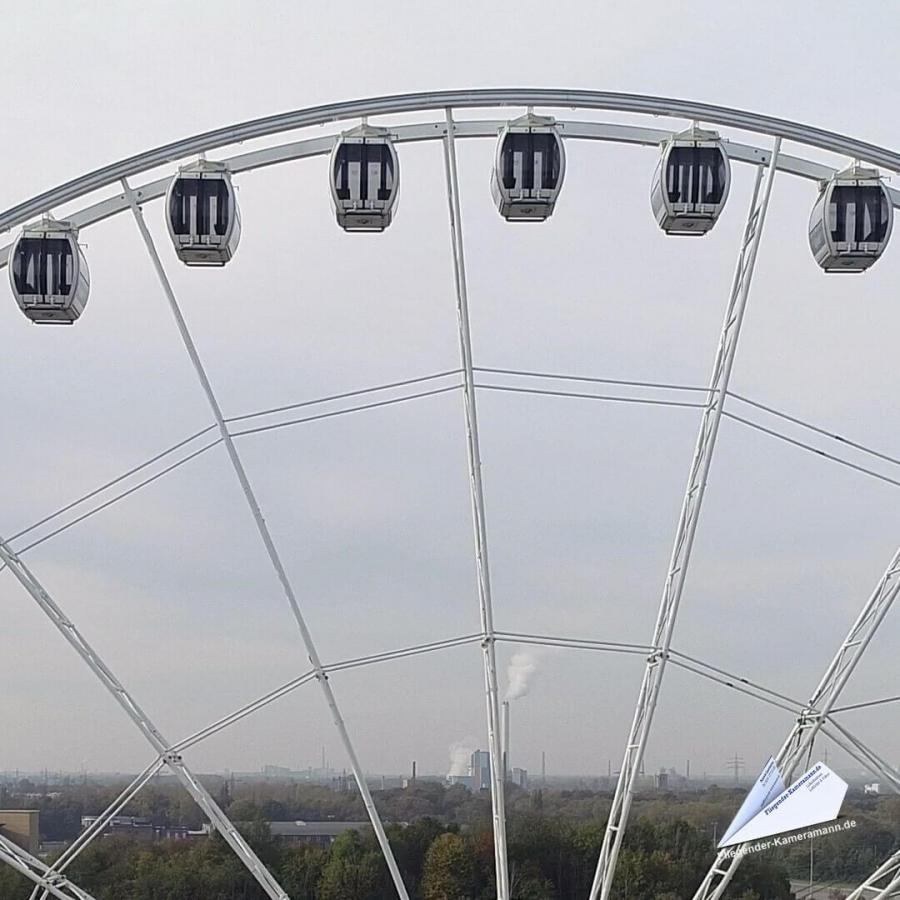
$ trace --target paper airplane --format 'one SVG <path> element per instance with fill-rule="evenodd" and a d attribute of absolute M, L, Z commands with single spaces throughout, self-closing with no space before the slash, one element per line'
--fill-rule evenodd
<path fill-rule="evenodd" d="M 730 838 L 753 818 L 776 797 L 786 791 L 782 776 L 774 759 L 770 757 L 753 787 L 748 794 L 734 819 L 724 834 L 718 846 L 721 847 L 730 845 Z"/>
<path fill-rule="evenodd" d="M 718 845 L 719 849 L 837 819 L 848 788 L 847 784 L 822 762 L 817 763 L 785 790 L 783 779 L 774 760 L 770 758 L 763 771 Z"/>

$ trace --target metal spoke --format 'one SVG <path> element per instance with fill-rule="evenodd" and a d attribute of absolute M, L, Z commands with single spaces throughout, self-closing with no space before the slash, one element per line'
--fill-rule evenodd
<path fill-rule="evenodd" d="M 872 594 L 867 600 L 825 673 L 806 707 L 798 718 L 777 756 L 776 760 L 785 782 L 789 783 L 798 765 L 811 752 L 815 739 L 826 723 L 850 677 L 857 666 L 900 591 L 900 548 L 898 548 Z M 744 857 L 739 851 L 727 858 L 722 851 L 717 857 L 695 895 L 693 900 L 719 900 Z M 831 719 L 832 727 L 847 737 L 848 732 Z"/>
<path fill-rule="evenodd" d="M 380 817 L 378 813 L 344 719 L 341 713 L 290 581 L 263 515 L 213 389 L 192 338 L 136 198 L 124 177 L 121 182 L 132 209 L 134 218 L 169 305 L 180 335 L 212 412 L 232 466 L 252 515 L 258 532 L 296 622 L 316 677 L 330 709 L 334 723 L 347 756 L 374 831 L 399 897 L 403 900 L 410 900 Z"/>
<path fill-rule="evenodd" d="M 509 900 L 509 884 L 507 850 L 504 781 L 499 740 L 501 731 L 495 639 L 479 437 L 464 249 L 460 206 L 454 125 L 452 111 L 448 106 L 446 110 L 446 135 L 444 143 L 444 159 L 454 271 L 460 356 L 464 379 L 464 405 L 471 502 L 472 508 L 478 594 L 483 637 L 483 658 L 485 685 L 496 878 L 497 900 Z"/>
<path fill-rule="evenodd" d="M 165 759 L 158 757 L 142 771 L 115 799 L 104 812 L 69 845 L 48 869 L 48 874 L 64 871 L 90 844 L 94 839 L 103 833 L 109 823 L 165 765 Z M 32 894 L 32 900 L 39 896 L 43 900 L 47 897 L 48 891 L 46 887 L 42 889 L 37 885 Z"/>
<path fill-rule="evenodd" d="M 894 466 L 899 459 L 729 391 L 729 383 L 774 179 L 778 170 L 809 179 L 831 178 L 835 171 L 819 163 L 781 154 L 781 138 L 900 170 L 900 153 L 798 123 L 717 106 L 649 96 L 573 90 L 490 89 L 406 94 L 310 108 L 240 123 L 156 148 L 77 178 L 0 213 L 0 232 L 108 185 L 122 184 L 123 191 L 73 213 L 74 224 L 89 224 L 131 210 L 216 422 L 0 542 L 0 572 L 7 567 L 153 746 L 157 756 L 50 867 L 0 837 L 0 859 L 34 882 L 31 900 L 94 900 L 61 874 L 161 767 L 168 766 L 272 900 L 288 900 L 284 892 L 184 762 L 181 753 L 311 681 L 317 681 L 325 697 L 400 900 L 410 900 L 329 679 L 331 673 L 480 642 L 482 646 L 490 766 L 497 900 L 510 900 L 496 642 L 509 641 L 648 657 L 589 900 L 608 900 L 667 663 L 798 716 L 776 760 L 786 781 L 812 750 L 817 736 L 824 733 L 848 754 L 900 792 L 900 780 L 887 762 L 832 717 L 837 713 L 894 702 L 896 696 L 837 707 L 838 698 L 900 591 L 899 549 L 807 704 L 671 648 L 720 422 L 723 417 L 897 487 L 900 481 L 731 411 L 735 400 Z M 443 109 L 445 121 L 396 125 L 398 142 L 442 141 L 453 256 L 461 368 L 226 418 L 223 414 L 142 214 L 141 204 L 164 195 L 169 176 L 132 189 L 127 178 L 186 156 L 291 130 L 369 115 L 401 115 Z M 494 136 L 498 121 L 454 122 L 453 108 L 504 108 L 512 105 L 583 108 L 701 120 L 774 136 L 774 151 L 729 141 L 729 158 L 756 166 L 756 182 L 710 384 L 706 388 L 474 366 L 456 156 L 456 139 Z M 463 394 L 481 632 L 325 664 L 320 659 L 293 588 L 237 450 L 237 438 L 458 390 Z M 20 556 L 145 487 L 219 444 L 224 446 L 269 559 L 295 619 L 312 668 L 174 745 L 170 745 L 24 563 Z M 479 390 L 702 410 L 701 423 L 653 637 L 649 646 L 495 630 L 476 400 Z M 233 171 L 246 171 L 330 152 L 335 135 L 318 136 L 231 156 Z M 670 137 L 669 131 L 618 123 L 560 122 L 566 138 L 653 146 Z M 476 373 L 642 389 L 694 392 L 693 399 L 590 393 L 593 388 L 476 383 Z M 464 380 L 327 412 L 314 411 L 285 421 L 263 419 L 331 401 L 461 375 Z M 850 900 L 900 896 L 900 850 L 853 892 Z M 694 899 L 721 898 L 743 856 L 735 852 L 727 866 L 720 854 Z M 78 514 L 79 505 L 115 487 L 117 494 Z M 889 203 L 900 208 L 900 190 L 886 189 Z M 48 532 L 26 544 L 21 538 L 38 528 Z M 0 268 L 8 264 L 9 246 L 0 248 Z M 197 448 L 196 440 L 214 430 L 219 434 Z M 187 454 L 156 471 L 176 450 Z"/>
<path fill-rule="evenodd" d="M 13 842 L 0 835 L 0 861 L 5 863 L 36 884 L 38 889 L 43 889 L 58 900 L 95 900 L 92 896 L 59 873 L 52 872 L 42 861 L 32 856 Z"/>
<path fill-rule="evenodd" d="M 120 794 L 98 818 L 70 844 L 47 871 L 47 877 L 56 872 L 63 872 L 105 829 L 111 820 L 125 807 L 165 764 L 165 760 L 157 756 Z M 201 730 L 171 745 L 170 752 L 179 753 L 205 740 L 315 678 L 315 670 L 309 671 Z M 482 640 L 480 634 L 461 636 L 337 662 L 325 666 L 326 671 L 331 672 L 350 669 L 466 645 Z M 45 900 L 48 889 L 37 883 L 30 900 Z"/>
<path fill-rule="evenodd" d="M 20 583 L 138 728 L 157 754 L 163 758 L 175 777 L 192 796 L 215 827 L 272 900 L 288 900 L 287 896 L 206 789 L 188 768 L 181 756 L 175 752 L 137 702 L 114 675 L 73 623 L 62 611 L 33 573 L 9 547 L 6 542 L 0 539 L 0 557 Z"/>
<path fill-rule="evenodd" d="M 316 670 L 310 670 L 282 685 L 214 723 L 174 744 L 173 749 L 182 750 L 194 745 L 302 686 L 316 677 Z M 481 634 L 443 640 L 345 661 L 324 665 L 322 670 L 326 673 L 338 671 L 460 646 L 481 640 Z"/>
<path fill-rule="evenodd" d="M 848 895 L 847 900 L 883 900 L 897 896 L 900 891 L 900 849 L 893 854 L 880 866 L 858 887 Z"/>
<path fill-rule="evenodd" d="M 221 436 L 211 441 L 32 541 L 16 549 L 16 553 L 23 554 L 99 513 L 196 458 L 221 442 Z M 9 544 L 50 522 L 191 443 L 217 426 L 213 424 L 191 435 L 10 536 L 7 540 Z M 324 403 L 444 378 L 462 372 L 457 369 L 327 396 L 227 418 L 226 422 L 246 421 L 282 412 L 319 405 Z M 538 379 L 547 379 L 649 388 L 667 391 L 709 391 L 705 388 L 674 384 L 485 367 L 472 367 L 476 371 Z M 433 390 L 429 390 L 271 424 L 232 433 L 233 438 L 345 415 L 461 389 L 461 384 Z M 704 404 L 634 397 L 500 385 L 475 384 L 478 390 L 495 390 L 547 396 L 704 409 Z M 803 442 L 777 430 L 738 416 L 725 408 L 723 416 L 834 462 L 893 485 L 900 485 L 899 481 Z M 884 461 L 900 464 L 897 458 L 850 440 L 824 428 L 729 391 L 728 396 Z"/>
<path fill-rule="evenodd" d="M 679 606 L 688 569 L 696 530 L 733 364 L 774 179 L 781 141 L 777 137 L 766 170 L 765 185 L 760 196 L 764 170 L 759 167 L 714 366 L 675 539 L 669 568 L 652 641 L 654 649 L 648 660 L 643 679 L 590 895 L 590 900 L 608 900 L 611 894 L 617 862 L 665 670 Z"/>
<path fill-rule="evenodd" d="M 821 731 L 876 778 L 885 779 L 893 791 L 900 794 L 900 778 L 890 765 L 873 750 L 866 745 L 857 737 L 829 718 L 827 724 L 823 724 Z"/>

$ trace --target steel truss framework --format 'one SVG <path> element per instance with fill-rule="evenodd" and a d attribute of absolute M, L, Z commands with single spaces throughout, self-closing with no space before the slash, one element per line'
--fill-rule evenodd
<path fill-rule="evenodd" d="M 51 869 L 44 862 L 28 853 L 7 838 L 0 836 L 0 859 L 5 863 L 36 884 L 35 891 L 43 891 L 44 896 L 51 895 L 62 900 L 94 900 L 94 898 L 58 872 Z"/>
<path fill-rule="evenodd" d="M 773 185 L 781 139 L 776 138 L 762 190 L 763 168 L 758 167 L 747 220 L 709 387 L 707 405 L 704 409 L 660 607 L 635 713 L 590 895 L 590 900 L 607 900 L 612 889 L 616 865 L 664 674 L 688 567 L 740 334 L 759 246 Z"/>
<path fill-rule="evenodd" d="M 820 681 L 807 706 L 802 712 L 775 759 L 788 784 L 804 758 L 810 754 L 817 735 L 824 727 L 843 690 L 900 591 L 900 549 L 898 549 L 872 594 L 868 599 Z M 736 853 L 727 865 L 722 865 L 728 857 L 723 850 L 715 862 L 695 895 L 695 900 L 716 900 L 721 897 L 742 860 L 741 854 Z M 828 730 L 829 737 L 855 756 L 871 757 L 865 767 L 879 771 L 895 789 L 900 787 L 900 783 L 890 767 L 864 747 L 835 722 L 834 727 Z"/>
<path fill-rule="evenodd" d="M 888 898 L 897 897 L 900 892 L 900 851 L 892 855 L 855 890 L 848 896 L 848 900 L 881 900 Z"/>
<path fill-rule="evenodd" d="M 61 873 L 158 770 L 167 765 L 273 900 L 287 896 L 185 764 L 181 752 L 308 682 L 317 680 L 328 704 L 400 899 L 409 898 L 328 677 L 334 671 L 479 642 L 483 652 L 498 900 L 509 900 L 503 783 L 499 759 L 499 712 L 495 645 L 502 640 L 643 655 L 648 660 L 590 898 L 609 898 L 621 845 L 666 666 L 672 664 L 795 714 L 798 719 L 778 758 L 788 779 L 821 731 L 900 791 L 900 781 L 882 758 L 834 720 L 837 699 L 899 591 L 899 550 L 809 702 L 805 704 L 673 649 L 672 640 L 718 430 L 723 416 L 747 422 L 725 410 L 728 385 L 776 171 L 814 180 L 828 179 L 837 170 L 819 162 L 781 152 L 784 139 L 900 172 L 900 153 L 848 137 L 789 121 L 723 107 L 666 98 L 587 91 L 524 89 L 502 89 L 401 95 L 317 107 L 251 121 L 177 141 L 89 173 L 0 213 L 1 232 L 110 186 L 119 184 L 123 190 L 65 215 L 79 229 L 131 210 L 216 423 L 178 445 L 215 431 L 218 435 L 177 465 L 223 443 L 255 524 L 298 626 L 312 668 L 291 681 L 177 743 L 167 743 L 138 704 L 106 666 L 22 560 L 7 541 L 0 540 L 0 558 L 146 737 L 156 755 L 150 764 L 51 868 L 0 839 L 0 858 L 35 882 L 34 896 L 92 900 Z M 172 174 L 133 186 L 129 180 L 158 166 L 253 139 L 361 117 L 401 115 L 442 109 L 444 120 L 418 124 L 384 123 L 397 143 L 439 140 L 443 143 L 456 300 L 461 369 L 440 375 L 462 375 L 462 384 L 420 392 L 415 397 L 459 389 L 463 395 L 472 507 L 477 589 L 482 627 L 479 633 L 327 665 L 322 663 L 238 452 L 234 438 L 281 425 L 235 429 L 232 424 L 258 414 L 227 419 L 212 388 L 159 255 L 143 219 L 142 205 L 165 194 Z M 666 404 L 701 409 L 701 423 L 652 643 L 645 646 L 495 631 L 493 617 L 476 399 L 477 389 L 518 390 L 510 386 L 476 384 L 473 358 L 455 148 L 456 138 L 495 137 L 506 120 L 456 121 L 453 110 L 508 107 L 599 110 L 687 119 L 774 137 L 773 149 L 726 139 L 728 158 L 756 166 L 756 180 L 713 369 L 703 402 L 673 402 Z M 559 120 L 562 137 L 657 147 L 676 131 L 627 124 Z M 337 133 L 221 158 L 236 173 L 331 152 Z M 900 852 L 877 870 L 852 898 L 889 896 L 900 884 Z M 737 854 L 727 869 L 715 863 L 695 898 L 719 898 L 741 859 Z M 11 244 L 0 248 L 0 269 L 7 264 Z M 900 191 L 887 189 L 892 204 L 900 209 Z M 899 482 L 847 463 L 892 483 Z"/>

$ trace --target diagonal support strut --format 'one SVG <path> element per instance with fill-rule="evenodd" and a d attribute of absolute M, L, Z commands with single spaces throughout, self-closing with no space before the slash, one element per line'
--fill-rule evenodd
<path fill-rule="evenodd" d="M 619 855 L 667 662 L 678 610 L 690 561 L 696 530 L 736 352 L 780 151 L 781 139 L 776 138 L 765 172 L 765 184 L 762 188 L 764 169 L 758 166 L 753 193 L 700 427 L 652 642 L 654 649 L 647 662 L 589 899 L 609 900 Z"/>
<path fill-rule="evenodd" d="M 258 532 L 294 617 L 319 684 L 323 692 L 344 749 L 347 754 L 362 799 L 400 900 L 410 900 L 380 817 L 377 811 L 362 768 L 326 672 L 300 608 L 297 598 L 260 507 L 205 369 L 190 333 L 171 284 L 145 221 L 138 200 L 124 177 L 121 182 L 138 228 L 176 323 L 178 330 L 214 417 L 223 443 L 252 515 Z"/>
<path fill-rule="evenodd" d="M 509 885 L 504 784 L 499 742 L 500 718 L 496 650 L 481 463 L 465 261 L 459 195 L 454 123 L 451 109 L 447 107 L 444 156 L 457 308 L 459 348 L 464 380 L 464 404 L 471 503 L 472 507 L 478 595 L 483 636 L 482 642 L 486 699 L 497 900 L 509 900 Z"/>
<path fill-rule="evenodd" d="M 900 895 L 900 849 L 893 854 L 880 866 L 860 885 L 848 895 L 847 900 L 886 900 Z"/>
<path fill-rule="evenodd" d="M 42 890 L 60 900 L 95 900 L 92 896 L 59 873 L 47 867 L 44 863 L 4 837 L 0 835 L 0 860 L 36 884 L 35 890 Z"/>
<path fill-rule="evenodd" d="M 776 761 L 786 783 L 790 782 L 797 768 L 811 751 L 816 738 L 827 722 L 845 686 L 900 592 L 900 549 L 899 547 L 825 672 L 809 703 L 800 715 L 777 756 Z M 694 896 L 694 900 L 718 900 L 723 894 L 745 855 L 735 851 L 741 848 L 729 847 L 733 854 L 730 859 L 725 857 L 725 851 L 720 852 Z M 832 720 L 831 725 L 849 739 L 851 745 L 866 757 L 872 753 Z M 832 739 L 841 742 L 835 734 L 829 734 Z"/>
<path fill-rule="evenodd" d="M 206 789 L 188 768 L 180 754 L 174 751 L 138 703 L 111 671 L 73 623 L 63 612 L 36 577 L 2 539 L 0 539 L 0 558 L 78 654 L 126 713 L 182 785 L 191 795 L 218 831 L 272 900 L 289 900 L 288 896 L 265 867 Z"/>
<path fill-rule="evenodd" d="M 48 875 L 64 872 L 71 864 L 97 837 L 103 833 L 109 823 L 165 765 L 164 760 L 158 756 L 120 793 L 100 816 L 72 842 L 52 864 L 48 869 Z M 46 900 L 49 889 L 37 885 L 31 895 L 31 900 Z"/>

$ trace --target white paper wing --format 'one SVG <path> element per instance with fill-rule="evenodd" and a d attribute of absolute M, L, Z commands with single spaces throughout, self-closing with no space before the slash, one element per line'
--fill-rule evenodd
<path fill-rule="evenodd" d="M 848 784 L 820 761 L 764 808 L 720 846 L 728 846 L 788 832 L 835 819 L 838 815 L 848 788 Z"/>
<path fill-rule="evenodd" d="M 767 806 L 778 796 L 786 790 L 783 779 L 774 759 L 770 757 L 753 787 L 745 799 L 737 814 L 725 832 L 719 844 L 719 848 L 730 845 L 730 838 Z"/>

